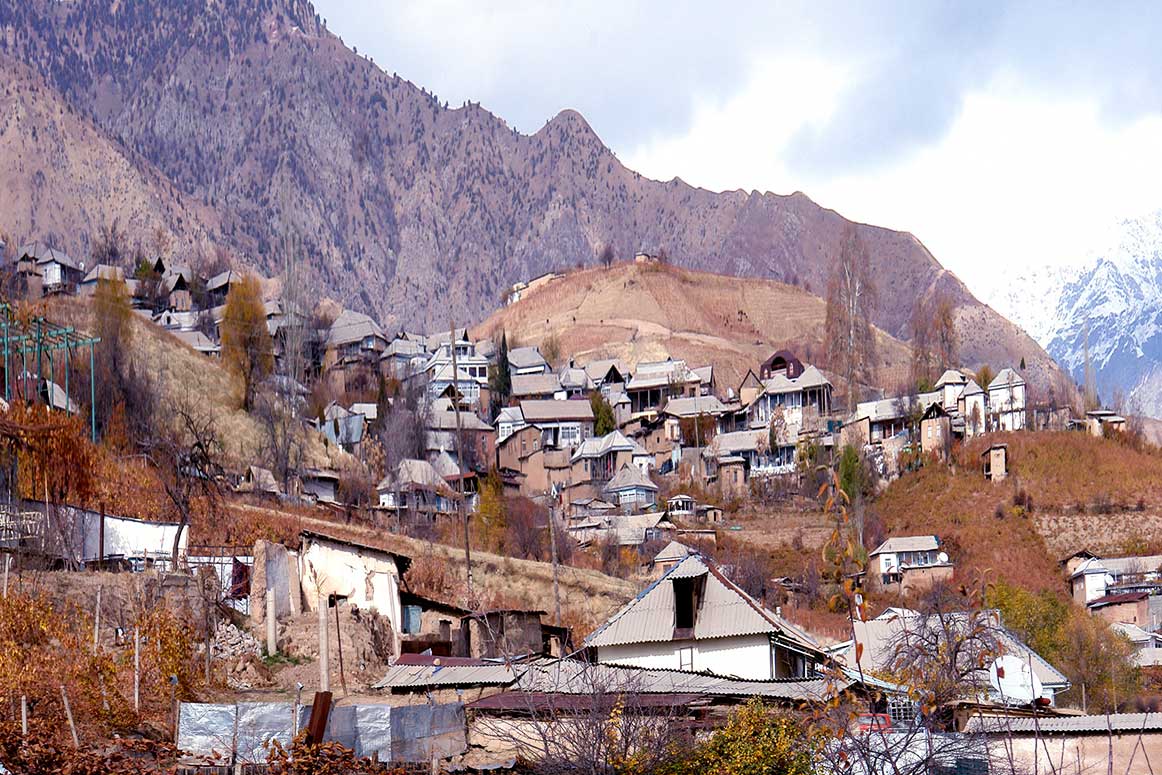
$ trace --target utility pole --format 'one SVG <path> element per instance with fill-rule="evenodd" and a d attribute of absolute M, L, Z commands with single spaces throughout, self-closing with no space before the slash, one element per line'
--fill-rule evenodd
<path fill-rule="evenodd" d="M 556 508 L 554 504 L 549 510 L 549 533 L 551 548 L 551 557 L 553 584 L 553 588 L 555 611 L 555 626 L 561 627 L 561 608 L 559 590 L 559 571 L 558 554 L 555 525 L 556 519 Z"/>
<path fill-rule="evenodd" d="M 457 439 L 458 451 L 457 460 L 459 488 L 459 502 L 458 506 L 463 527 L 466 567 L 466 572 L 469 606 L 471 607 L 474 600 L 469 529 L 468 519 L 464 501 L 464 468 L 463 464 L 464 450 L 463 432 L 459 405 L 458 370 L 456 351 L 456 329 L 454 319 L 451 323 L 449 346 L 451 351 L 452 365 L 452 397 L 457 433 Z"/>

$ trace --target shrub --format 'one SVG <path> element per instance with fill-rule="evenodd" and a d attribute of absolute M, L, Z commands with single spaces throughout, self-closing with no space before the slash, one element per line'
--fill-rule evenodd
<path fill-rule="evenodd" d="M 1022 487 L 1013 496 L 1013 506 L 1021 509 L 1026 513 L 1031 515 L 1034 511 L 1034 505 L 1032 496 Z"/>

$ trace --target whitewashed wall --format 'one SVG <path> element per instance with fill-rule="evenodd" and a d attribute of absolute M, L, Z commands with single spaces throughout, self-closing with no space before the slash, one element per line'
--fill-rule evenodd
<path fill-rule="evenodd" d="M 369 549 L 365 550 L 344 544 L 311 539 L 299 554 L 299 576 L 306 608 L 316 611 L 320 595 L 343 595 L 350 603 L 373 610 L 388 618 L 394 631 L 400 632 L 401 612 L 398 569 L 394 557 L 387 553 Z"/>
<path fill-rule="evenodd" d="M 646 668 L 681 670 L 680 650 L 687 647 L 693 649 L 693 665 L 689 669 L 696 672 L 706 671 L 720 675 L 759 680 L 772 679 L 772 646 L 766 633 L 725 638 L 633 644 L 599 647 L 598 662 Z"/>

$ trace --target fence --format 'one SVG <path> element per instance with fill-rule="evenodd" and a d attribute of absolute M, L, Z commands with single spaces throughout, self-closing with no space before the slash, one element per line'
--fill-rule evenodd
<path fill-rule="evenodd" d="M 393 707 L 373 704 L 336 706 L 330 710 L 324 738 L 352 749 L 359 757 L 377 757 L 381 762 L 424 763 L 457 755 L 467 751 L 466 722 L 462 703 Z M 266 762 L 270 745 L 275 739 L 288 748 L 296 732 L 310 724 L 310 706 L 287 703 L 240 703 L 229 704 L 181 703 L 179 719 L 178 749 L 214 765 L 261 764 Z"/>
<path fill-rule="evenodd" d="M 253 560 L 250 547 L 218 546 L 191 546 L 186 561 L 190 568 L 195 571 L 202 567 L 208 567 L 215 573 L 222 591 L 222 602 L 245 615 L 250 614 L 250 580 L 252 576 Z"/>

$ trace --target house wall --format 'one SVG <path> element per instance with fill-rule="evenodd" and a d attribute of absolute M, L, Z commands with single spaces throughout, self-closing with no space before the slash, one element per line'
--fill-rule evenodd
<path fill-rule="evenodd" d="M 963 398 L 958 402 L 960 411 L 965 420 L 965 436 L 971 438 L 985 432 L 986 422 L 988 414 L 985 396 L 984 392 Z"/>
<path fill-rule="evenodd" d="M 992 481 L 996 482 L 1003 481 L 1007 476 L 1007 450 L 1003 448 L 996 448 L 989 451 L 989 461 L 990 477 Z"/>
<path fill-rule="evenodd" d="M 487 614 L 485 618 L 473 618 L 465 620 L 467 647 L 467 656 L 485 659 L 522 656 L 528 654 L 541 654 L 543 647 L 543 633 L 540 615 L 534 612 L 507 611 Z"/>
<path fill-rule="evenodd" d="M 1104 606 L 1092 612 L 1111 623 L 1121 622 L 1135 624 L 1147 629 L 1150 625 L 1147 599 L 1142 600 Z"/>
<path fill-rule="evenodd" d="M 766 633 L 725 638 L 658 642 L 599 647 L 597 662 L 647 668 L 711 672 L 715 674 L 757 680 L 768 680 L 772 678 L 772 645 Z M 686 663 L 684 666 L 682 650 L 686 650 Z"/>
<path fill-rule="evenodd" d="M 847 424 L 842 427 L 840 434 L 841 446 L 851 446 L 857 449 L 860 449 L 869 444 L 871 439 L 870 420 L 865 418 L 852 423 Z"/>
<path fill-rule="evenodd" d="M 718 466 L 718 484 L 721 496 L 725 498 L 742 497 L 747 494 L 747 484 L 744 466 L 740 463 L 731 463 Z"/>
<path fill-rule="evenodd" d="M 317 610 L 320 596 L 333 594 L 343 596 L 351 603 L 377 611 L 388 619 L 394 632 L 398 634 L 401 628 L 401 610 L 398 569 L 393 555 L 371 549 L 363 549 L 339 543 L 311 539 L 304 542 L 299 561 L 299 575 L 306 610 Z"/>
<path fill-rule="evenodd" d="M 1074 602 L 1080 605 L 1086 605 L 1091 601 L 1106 595 L 1107 584 L 1106 574 L 1086 574 L 1071 581 L 1071 592 Z"/>
<path fill-rule="evenodd" d="M 1007 765 L 1011 753 L 1015 772 L 1038 772 L 1104 773 L 1108 771 L 1119 773 L 1144 773 L 1152 771 L 1146 761 L 1156 762 L 1162 755 L 1162 733 L 1150 729 L 1140 735 L 1136 733 L 1069 735 L 1044 733 L 1040 736 L 999 733 L 989 737 L 990 758 Z"/>
<path fill-rule="evenodd" d="M 943 457 L 945 450 L 946 440 L 951 439 L 951 429 L 950 418 L 943 416 L 923 420 L 921 424 L 921 449 L 924 454 L 934 454 Z"/>

